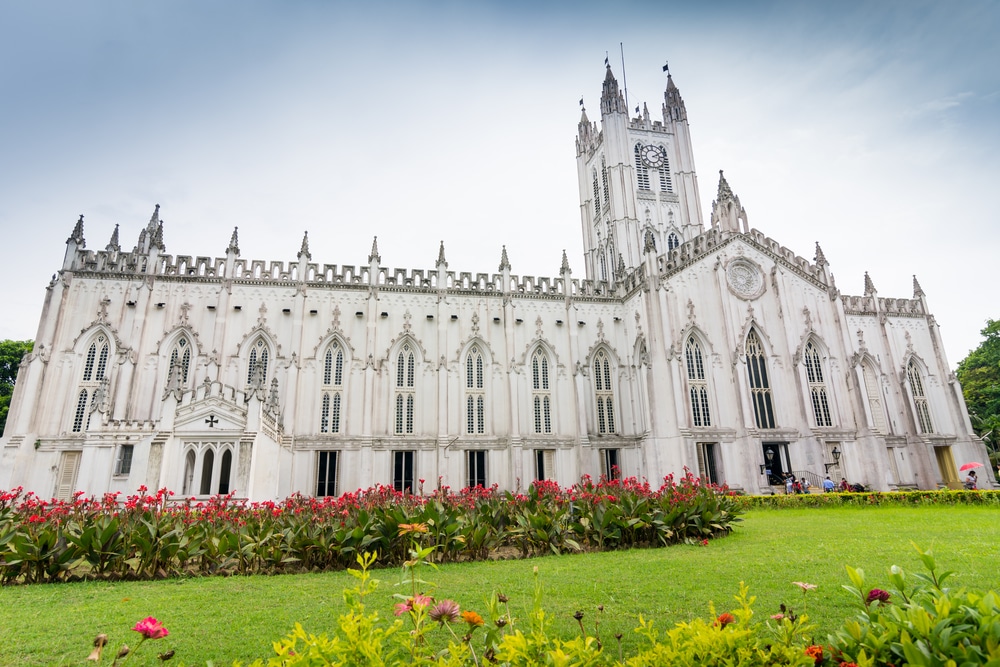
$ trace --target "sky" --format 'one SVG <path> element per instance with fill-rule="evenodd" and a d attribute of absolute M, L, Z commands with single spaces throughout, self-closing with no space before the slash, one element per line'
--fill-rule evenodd
<path fill-rule="evenodd" d="M 708 221 L 721 168 L 753 226 L 810 260 L 819 241 L 843 294 L 861 294 L 866 270 L 882 297 L 910 297 L 915 273 L 941 330 L 952 368 L 979 343 L 987 318 L 1000 319 L 995 263 L 1000 241 L 1000 44 L 1000 3 L 990 1 L 688 2 L 368 2 L 132 0 L 0 2 L 0 339 L 33 339 L 49 279 L 61 267 L 66 239 L 82 213 L 88 249 L 102 249 L 119 223 L 122 249 L 130 250 L 159 203 L 167 254 L 222 257 L 237 225 L 242 258 L 294 261 L 306 230 L 314 263 L 364 265 L 376 234 L 383 266 L 431 269 L 443 239 L 450 270 L 495 273 L 505 244 L 514 274 L 557 276 L 563 248 L 577 277 L 584 276 L 574 141 L 583 97 L 591 119 L 597 118 L 606 53 L 632 108 L 643 102 L 658 116 L 666 83 L 661 67 L 666 61 L 687 106 L 703 212 Z"/>

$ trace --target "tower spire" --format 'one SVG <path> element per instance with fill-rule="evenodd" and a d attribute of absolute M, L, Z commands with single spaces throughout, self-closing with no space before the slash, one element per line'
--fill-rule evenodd
<path fill-rule="evenodd" d="M 866 270 L 864 277 L 864 296 L 870 296 L 877 292 L 877 291 L 870 277 L 868 272 Z"/>
<path fill-rule="evenodd" d="M 370 254 L 368 258 L 369 263 L 381 263 L 381 258 L 378 250 L 377 241 L 377 236 L 373 237 L 373 242 Z"/>
<path fill-rule="evenodd" d="M 308 231 L 305 231 L 301 245 L 300 250 L 297 257 L 301 260 L 303 257 L 307 260 L 311 260 L 311 254 L 309 250 L 308 235 Z"/>
<path fill-rule="evenodd" d="M 816 243 L 816 250 L 814 260 L 817 265 L 827 265 L 828 263 L 826 258 L 818 241 Z"/>
<path fill-rule="evenodd" d="M 498 270 L 502 272 L 505 270 L 510 271 L 511 267 L 508 257 L 505 244 L 502 248 L 502 252 L 500 264 Z"/>
<path fill-rule="evenodd" d="M 67 238 L 67 243 L 72 242 L 76 243 L 78 247 L 83 248 L 85 247 L 85 241 L 83 233 L 83 227 L 84 217 L 81 213 L 68 240 Z"/>
<path fill-rule="evenodd" d="M 571 271 L 568 260 L 567 254 L 565 249 L 563 249 L 561 263 L 560 274 L 567 274 L 571 273 Z"/>
<path fill-rule="evenodd" d="M 108 245 L 105 249 L 109 252 L 116 252 L 120 251 L 119 234 L 119 226 L 120 225 L 116 224 L 110 240 Z"/>
<path fill-rule="evenodd" d="M 722 170 L 719 170 L 720 175 L 717 196 L 712 205 L 711 223 L 713 228 L 718 228 L 724 231 L 737 232 L 749 230 L 745 209 L 741 206 L 739 198 L 732 191 L 726 179 Z"/>
<path fill-rule="evenodd" d="M 916 275 L 913 275 L 913 298 L 917 299 L 925 297 L 925 294 L 920 285 L 917 279 Z"/>
<path fill-rule="evenodd" d="M 603 115 L 614 113 L 618 113 L 627 114 L 627 110 L 623 95 L 620 90 L 611 68 L 606 59 L 606 74 L 603 86 L 601 101 L 601 111 Z"/>
<path fill-rule="evenodd" d="M 234 231 L 233 231 L 229 245 L 226 250 L 227 254 L 239 255 L 240 251 L 238 243 L 238 227 L 234 227 Z"/>
<path fill-rule="evenodd" d="M 444 265 L 446 268 L 448 264 L 446 260 L 445 253 L 445 249 L 443 240 L 440 240 L 439 251 L 436 266 Z"/>

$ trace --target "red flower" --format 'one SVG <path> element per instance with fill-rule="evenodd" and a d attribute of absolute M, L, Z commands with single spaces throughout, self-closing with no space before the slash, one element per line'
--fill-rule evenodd
<path fill-rule="evenodd" d="M 153 617 L 149 617 L 137 623 L 132 629 L 141 634 L 147 639 L 157 639 L 165 637 L 169 635 L 168 631 L 158 620 Z"/>
<path fill-rule="evenodd" d="M 884 604 L 888 604 L 890 600 L 890 593 L 884 590 L 876 588 L 872 588 L 868 593 L 865 604 L 870 605 L 873 601 L 878 601 Z"/>
<path fill-rule="evenodd" d="M 720 629 L 725 627 L 730 624 L 735 623 L 736 619 L 731 613 L 726 612 L 718 616 L 718 617 L 715 623 Z"/>
<path fill-rule="evenodd" d="M 810 645 L 804 651 L 807 656 L 813 658 L 816 665 L 820 665 L 823 660 L 823 650 L 821 646 L 815 645 Z"/>

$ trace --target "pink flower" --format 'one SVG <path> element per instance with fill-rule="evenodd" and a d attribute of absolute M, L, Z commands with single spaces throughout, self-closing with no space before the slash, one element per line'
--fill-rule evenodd
<path fill-rule="evenodd" d="M 459 607 L 458 603 L 452 600 L 442 600 L 430 610 L 429 615 L 431 619 L 442 623 L 449 622 L 456 622 L 459 618 Z"/>
<path fill-rule="evenodd" d="M 884 604 L 888 604 L 890 600 L 890 593 L 884 590 L 876 588 L 874 588 L 868 592 L 866 600 L 866 605 L 868 605 L 875 601 L 878 601 Z"/>
<path fill-rule="evenodd" d="M 141 634 L 147 639 L 158 639 L 168 636 L 169 632 L 158 620 L 153 617 L 149 617 L 137 623 L 132 629 Z"/>
<path fill-rule="evenodd" d="M 803 582 L 791 582 L 795 585 L 802 589 L 804 593 L 817 588 L 817 585 Z"/>

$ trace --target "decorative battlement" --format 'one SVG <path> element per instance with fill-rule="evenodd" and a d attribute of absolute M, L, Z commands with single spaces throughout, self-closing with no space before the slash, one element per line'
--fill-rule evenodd
<path fill-rule="evenodd" d="M 911 317 L 922 317 L 928 315 L 921 299 L 887 298 L 871 296 L 860 296 L 840 295 L 845 311 L 849 314 L 876 315 L 881 314 Z"/>
<path fill-rule="evenodd" d="M 313 286 L 365 286 L 376 285 L 386 289 L 446 290 L 450 291 L 496 293 L 583 298 L 612 298 L 615 291 L 606 282 L 563 278 L 509 275 L 509 283 L 505 283 L 505 274 L 444 271 L 442 280 L 438 270 L 388 268 L 364 266 L 325 264 L 306 262 L 300 276 L 300 262 L 275 261 L 163 255 L 150 256 L 143 253 L 78 249 L 69 269 L 76 273 L 115 277 L 131 276 L 142 277 L 152 276 L 176 278 L 189 278 L 274 283 L 303 283 Z"/>

